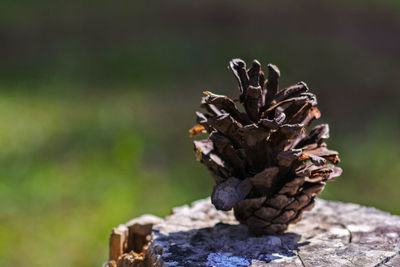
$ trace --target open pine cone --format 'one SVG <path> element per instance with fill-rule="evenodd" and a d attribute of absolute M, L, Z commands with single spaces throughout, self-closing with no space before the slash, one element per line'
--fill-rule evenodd
<path fill-rule="evenodd" d="M 320 118 L 320 112 L 316 107 L 317 103 L 315 95 L 311 93 L 304 82 L 300 82 L 278 92 L 279 69 L 275 65 L 268 64 L 268 76 L 266 81 L 258 60 L 253 61 L 251 68 L 247 69 L 245 62 L 239 59 L 235 59 L 230 62 L 230 67 L 239 84 L 240 95 L 239 100 L 243 105 L 245 112 L 241 112 L 237 107 L 234 100 L 226 96 L 206 92 L 201 102 L 201 107 L 206 109 L 206 113 L 196 112 L 198 124 L 189 131 L 192 137 L 201 132 L 208 132 L 209 138 L 194 142 L 197 159 L 207 166 L 216 182 L 211 199 L 216 208 L 220 210 L 229 210 L 234 207 L 234 213 L 239 222 L 247 225 L 253 234 L 276 234 L 284 232 L 290 223 L 298 222 L 301 218 L 302 212 L 313 208 L 314 198 L 323 191 L 326 182 L 340 176 L 342 170 L 333 165 L 339 163 L 338 152 L 327 149 L 325 141 L 329 136 L 329 128 L 327 124 L 321 124 L 314 127 L 307 134 L 306 127 L 315 119 Z"/>

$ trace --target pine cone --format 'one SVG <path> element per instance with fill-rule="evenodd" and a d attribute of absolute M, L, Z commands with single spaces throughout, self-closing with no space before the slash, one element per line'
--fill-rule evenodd
<path fill-rule="evenodd" d="M 238 81 L 240 94 L 239 100 L 243 105 L 245 112 L 240 111 L 233 100 L 226 96 L 205 92 L 200 105 L 207 113 L 196 112 L 198 124 L 188 131 L 194 136 L 201 132 L 207 132 L 209 136 L 206 140 L 194 141 L 197 160 L 207 166 L 216 182 L 211 199 L 216 208 L 220 210 L 229 210 L 234 208 L 234 213 L 239 222 L 248 226 L 250 231 L 256 234 L 279 234 L 287 229 L 288 224 L 298 222 L 304 210 L 309 210 L 313 207 L 314 199 L 324 189 L 326 182 L 340 176 L 342 170 L 333 165 L 339 163 L 338 152 L 327 149 L 325 141 L 329 136 L 329 128 L 327 124 L 321 124 L 314 127 L 307 134 L 306 127 L 315 119 L 320 118 L 320 112 L 316 107 L 317 103 L 315 95 L 311 93 L 304 82 L 300 82 L 278 92 L 279 69 L 272 64 L 268 64 L 268 76 L 266 81 L 258 60 L 253 61 L 251 68 L 247 69 L 245 62 L 239 59 L 235 59 L 230 62 L 230 68 Z"/>

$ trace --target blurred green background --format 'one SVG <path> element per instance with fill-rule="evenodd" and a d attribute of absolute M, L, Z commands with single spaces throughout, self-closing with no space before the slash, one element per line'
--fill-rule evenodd
<path fill-rule="evenodd" d="M 166 216 L 172 208 L 209 195 L 214 182 L 205 168 L 195 161 L 187 129 L 193 125 L 203 90 L 237 96 L 237 85 L 227 66 L 230 59 L 239 57 L 249 61 L 257 57 L 264 65 L 271 63 L 278 65 L 282 73 L 281 86 L 287 86 L 303 79 L 317 95 L 323 116 L 320 122 L 329 122 L 331 130 L 330 148 L 340 151 L 344 173 L 335 183 L 328 184 L 322 198 L 372 205 L 395 214 L 400 214 L 400 74 L 400 4 L 399 0 L 305 1 L 175 1 L 144 2 L 128 1 L 19 1 L 3 0 L 0 18 L 0 266 L 100 266 L 108 257 L 108 238 L 111 228 L 143 213 Z"/>

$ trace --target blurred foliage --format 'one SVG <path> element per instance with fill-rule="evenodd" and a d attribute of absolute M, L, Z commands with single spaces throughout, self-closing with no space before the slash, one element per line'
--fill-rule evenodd
<path fill-rule="evenodd" d="M 0 221 L 0 266 L 98 266 L 107 259 L 108 235 L 113 227 L 145 212 L 165 217 L 173 207 L 208 196 L 214 183 L 205 168 L 195 161 L 187 130 L 194 122 L 194 111 L 198 108 L 202 90 L 208 90 L 233 96 L 237 94 L 235 81 L 225 67 L 231 58 L 240 57 L 246 60 L 257 58 L 264 64 L 271 62 L 280 66 L 283 87 L 304 79 L 317 94 L 323 115 L 322 121 L 331 125 L 330 148 L 340 151 L 344 175 L 326 188 L 323 197 L 336 200 L 356 202 L 399 214 L 400 162 L 399 83 L 400 59 L 400 7 L 398 1 L 308 1 L 304 4 L 289 0 L 287 5 L 277 2 L 204 1 L 200 2 L 174 1 L 144 3 L 100 0 L 73 2 L 49 1 L 4 1 L 0 14 Z"/>

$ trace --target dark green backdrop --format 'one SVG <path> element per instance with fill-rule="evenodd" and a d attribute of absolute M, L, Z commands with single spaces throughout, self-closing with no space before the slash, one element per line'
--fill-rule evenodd
<path fill-rule="evenodd" d="M 165 216 L 172 207 L 205 197 L 210 193 L 213 182 L 205 168 L 195 161 L 187 130 L 195 122 L 194 114 L 204 90 L 236 96 L 237 85 L 227 67 L 230 58 L 258 59 L 263 63 L 275 63 L 282 71 L 282 87 L 304 80 L 317 95 L 323 116 L 321 121 L 330 123 L 331 133 L 330 148 L 340 151 L 344 173 L 338 181 L 327 186 L 324 198 L 372 205 L 400 215 L 400 118 L 400 5 L 398 0 L 350 1 L 243 1 L 162 1 L 158 2 L 114 1 L 18 1 L 4 0 L 0 12 L 0 266 L 98 266 L 107 259 L 108 236 L 111 228 L 143 213 Z"/>

